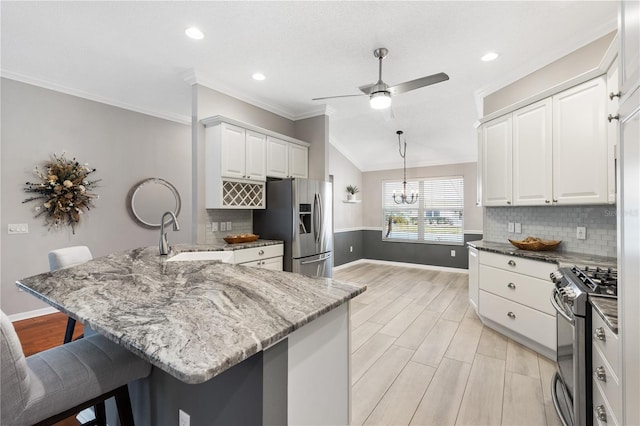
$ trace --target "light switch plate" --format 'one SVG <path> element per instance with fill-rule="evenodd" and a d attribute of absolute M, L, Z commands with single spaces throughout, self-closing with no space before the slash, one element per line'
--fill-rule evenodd
<path fill-rule="evenodd" d="M 513 222 L 509 222 L 508 225 L 508 232 L 513 233 L 514 231 L 514 224 Z"/>
<path fill-rule="evenodd" d="M 230 221 L 225 223 L 227 224 L 226 225 L 227 231 L 231 231 L 232 229 L 232 222 Z"/>
<path fill-rule="evenodd" d="M 225 231 L 225 233 L 227 229 L 226 228 L 226 222 L 220 222 L 220 231 Z"/>
<path fill-rule="evenodd" d="M 521 223 L 515 223 L 515 233 L 522 233 Z"/>
<path fill-rule="evenodd" d="M 577 227 L 576 236 L 577 239 L 582 240 L 586 240 L 586 227 Z"/>
<path fill-rule="evenodd" d="M 215 222 L 215 221 L 211 223 L 212 227 L 212 232 L 218 232 L 218 222 Z"/>

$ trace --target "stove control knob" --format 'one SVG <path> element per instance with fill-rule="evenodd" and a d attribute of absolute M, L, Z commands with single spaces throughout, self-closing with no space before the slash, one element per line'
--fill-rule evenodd
<path fill-rule="evenodd" d="M 555 271 L 550 274 L 550 277 L 553 283 L 558 283 L 562 280 L 563 276 L 561 272 L 559 271 Z"/>

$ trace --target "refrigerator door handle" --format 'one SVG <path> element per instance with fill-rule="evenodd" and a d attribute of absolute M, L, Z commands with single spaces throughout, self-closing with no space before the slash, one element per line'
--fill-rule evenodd
<path fill-rule="evenodd" d="M 319 216 L 318 212 L 319 208 L 319 202 L 318 195 L 317 192 L 314 196 L 313 217 L 314 238 L 317 244 L 319 237 Z"/>
<path fill-rule="evenodd" d="M 292 241 L 295 241 L 296 239 L 297 230 L 296 229 L 297 221 L 300 220 L 300 219 L 296 217 L 296 212 L 295 205 L 292 209 Z"/>
<path fill-rule="evenodd" d="M 331 254 L 328 254 L 324 257 L 313 260 L 307 261 L 303 261 L 299 263 L 302 265 L 304 265 L 309 264 L 322 262 L 327 260 L 331 258 Z"/>
<path fill-rule="evenodd" d="M 319 227 L 318 238 L 317 242 L 320 246 L 324 237 L 324 214 L 321 195 L 318 192 L 317 196 L 318 200 L 319 212 Z"/>

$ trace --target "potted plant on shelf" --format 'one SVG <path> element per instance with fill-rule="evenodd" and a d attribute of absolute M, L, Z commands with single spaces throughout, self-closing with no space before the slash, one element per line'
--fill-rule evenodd
<path fill-rule="evenodd" d="M 360 192 L 359 191 L 358 187 L 354 185 L 348 185 L 346 188 L 347 194 L 348 192 L 348 198 L 346 198 L 350 201 L 355 201 L 356 199 L 356 193 Z"/>

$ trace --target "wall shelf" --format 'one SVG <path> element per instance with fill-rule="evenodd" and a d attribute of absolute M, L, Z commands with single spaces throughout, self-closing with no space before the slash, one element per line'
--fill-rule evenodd
<path fill-rule="evenodd" d="M 342 200 L 344 204 L 345 203 L 353 203 L 351 204 L 361 203 L 362 200 Z"/>

